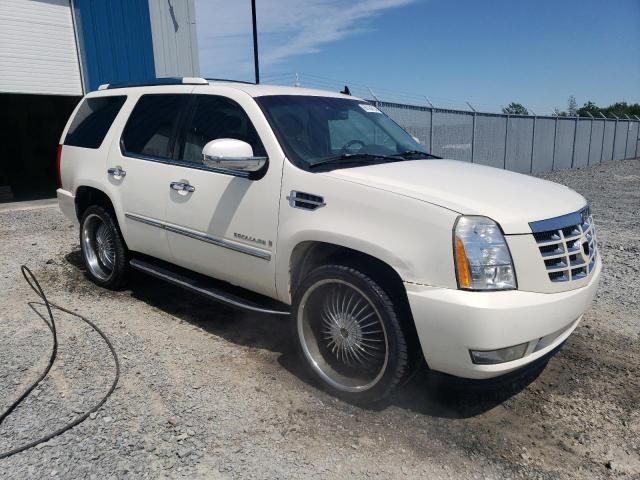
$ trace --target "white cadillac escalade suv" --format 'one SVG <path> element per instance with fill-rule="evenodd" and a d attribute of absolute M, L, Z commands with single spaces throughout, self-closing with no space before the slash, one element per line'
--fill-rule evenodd
<path fill-rule="evenodd" d="M 559 346 L 576 327 L 595 294 L 601 268 L 592 219 L 585 198 L 566 187 L 513 172 L 436 157 L 378 109 L 361 99 L 327 91 L 190 79 L 167 79 L 152 85 L 106 85 L 86 96 L 75 110 L 62 135 L 58 154 L 60 187 L 57 193 L 61 210 L 79 226 L 82 256 L 89 278 L 105 288 L 121 288 L 132 268 L 217 300 L 252 311 L 289 316 L 300 358 L 317 384 L 335 394 L 357 403 L 385 399 L 423 357 L 431 370 L 473 379 L 496 377 L 529 364 Z"/>

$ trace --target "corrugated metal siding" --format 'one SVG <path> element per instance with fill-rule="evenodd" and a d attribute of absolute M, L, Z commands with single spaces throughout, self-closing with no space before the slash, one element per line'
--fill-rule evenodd
<path fill-rule="evenodd" d="M 196 30 L 195 7 L 193 0 L 148 0 L 153 40 L 153 48 L 156 68 L 155 72 L 157 77 L 178 76 L 199 76 L 199 63 Z"/>
<path fill-rule="evenodd" d="M 147 0 L 112 0 L 108 1 L 73 0 L 80 41 L 87 90 L 95 90 L 101 84 L 106 83 L 144 81 L 155 78 L 155 70 L 148 5 Z"/>
<path fill-rule="evenodd" d="M 82 95 L 81 79 L 69 0 L 0 0 L 0 92 L 41 94 Z"/>

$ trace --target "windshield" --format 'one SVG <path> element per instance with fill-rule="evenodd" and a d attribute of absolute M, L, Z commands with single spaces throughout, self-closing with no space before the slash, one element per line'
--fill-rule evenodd
<path fill-rule="evenodd" d="M 372 105 L 360 100 L 328 97 L 287 95 L 257 97 L 256 99 L 266 115 L 289 159 L 302 168 L 313 168 L 321 165 L 327 168 L 338 168 L 367 163 L 379 163 L 409 159 L 432 158 L 426 151 L 424 147 L 392 120 Z"/>

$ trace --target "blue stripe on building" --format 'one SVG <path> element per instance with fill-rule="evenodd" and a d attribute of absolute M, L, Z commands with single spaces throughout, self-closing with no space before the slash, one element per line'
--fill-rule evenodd
<path fill-rule="evenodd" d="M 122 82 L 144 82 L 155 78 L 155 67 L 148 0 L 73 0 L 74 11 L 79 40 L 85 87 L 87 91 L 96 90 L 100 84 Z"/>

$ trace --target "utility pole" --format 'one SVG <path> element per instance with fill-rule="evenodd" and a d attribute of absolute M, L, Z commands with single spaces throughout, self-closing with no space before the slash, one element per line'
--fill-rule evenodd
<path fill-rule="evenodd" d="M 255 83 L 258 84 L 260 83 L 259 70 L 258 44 L 257 32 L 256 9 L 256 4 L 255 0 L 251 0 L 252 13 L 253 35 L 254 59 L 255 79 Z"/>

